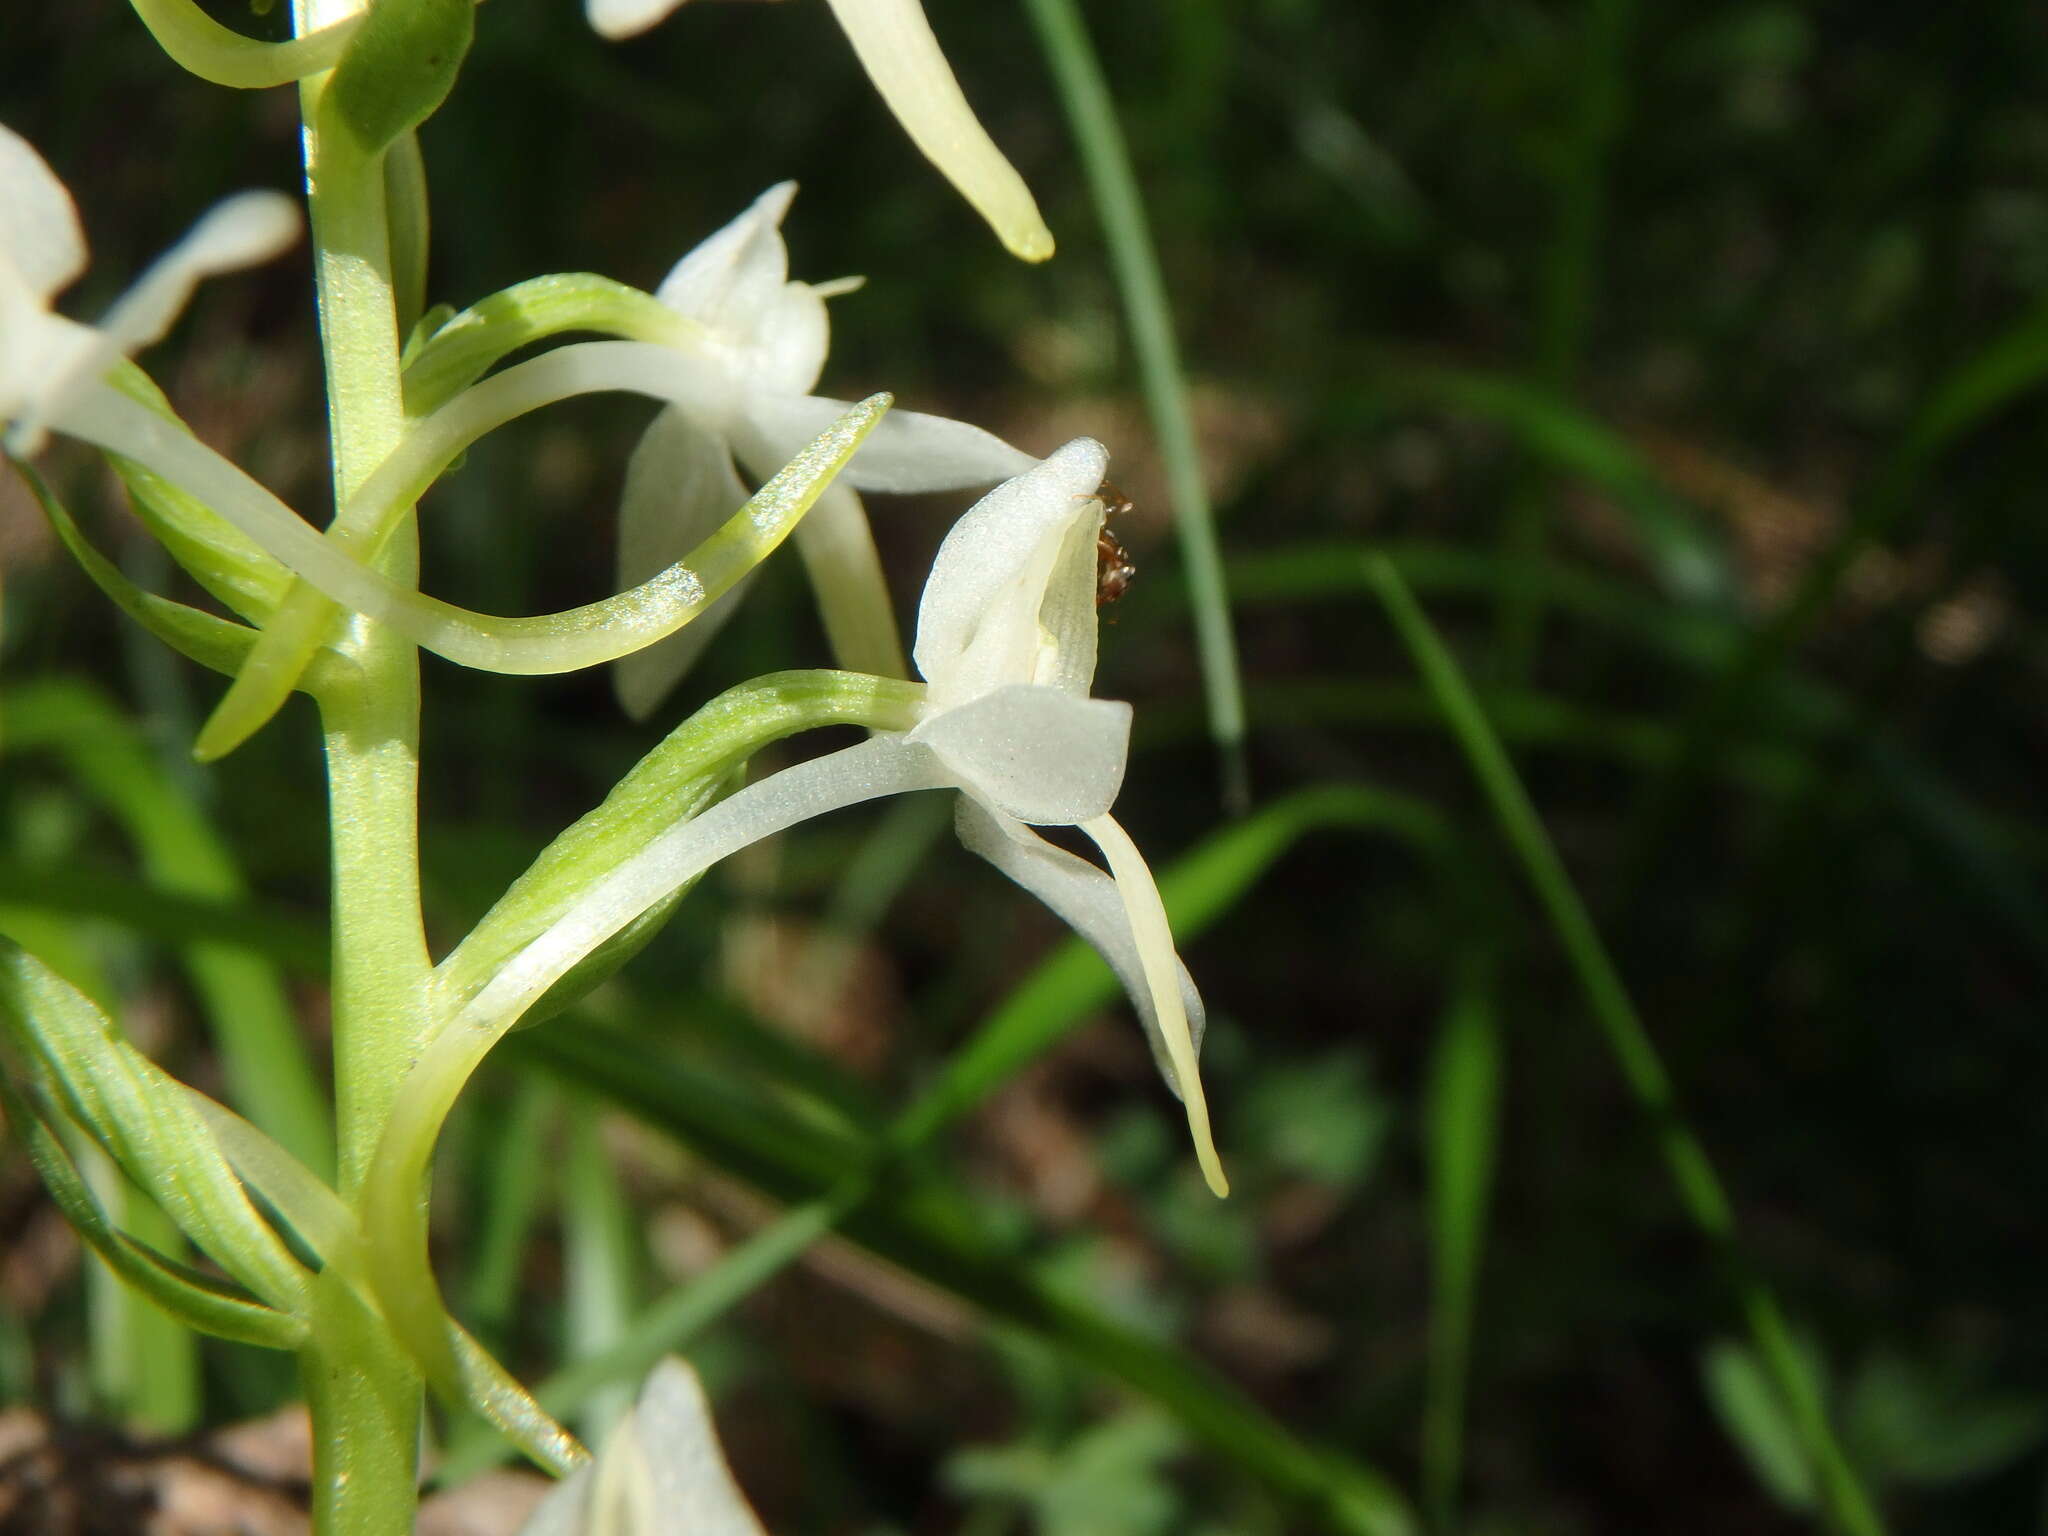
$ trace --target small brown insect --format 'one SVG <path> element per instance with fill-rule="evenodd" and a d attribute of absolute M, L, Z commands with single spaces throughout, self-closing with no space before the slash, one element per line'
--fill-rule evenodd
<path fill-rule="evenodd" d="M 1104 480 L 1097 493 L 1105 507 L 1105 523 L 1098 533 L 1096 550 L 1097 560 L 1096 608 L 1116 601 L 1124 595 L 1137 572 L 1128 552 L 1110 529 L 1108 519 L 1127 514 L 1133 510 L 1133 502 L 1111 482 Z"/>

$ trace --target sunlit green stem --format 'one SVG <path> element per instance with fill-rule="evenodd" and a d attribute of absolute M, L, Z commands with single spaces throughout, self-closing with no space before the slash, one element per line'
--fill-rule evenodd
<path fill-rule="evenodd" d="M 1625 985 L 1516 773 L 1461 672 L 1390 561 L 1377 555 L 1366 558 L 1365 572 L 1481 785 L 1505 839 L 1521 865 L 1579 981 L 1591 1011 L 1650 1127 L 1684 1210 L 1724 1264 L 1758 1353 L 1787 1404 L 1835 1525 L 1854 1536 L 1877 1536 L 1884 1527 L 1837 1442 L 1808 1372 L 1803 1368 L 1776 1300 L 1739 1249 L 1733 1207 L 1703 1147 L 1681 1116 L 1673 1084 Z"/>
<path fill-rule="evenodd" d="M 355 1204 L 397 1085 L 427 1029 L 430 966 L 421 916 L 417 838 L 418 683 L 416 650 L 389 630 L 358 621 L 342 643 L 362 671 L 361 684 L 322 701 L 329 780 L 334 907 L 332 1006 L 340 1192 Z M 305 82 L 301 92 L 322 343 L 327 376 L 336 505 L 341 506 L 399 440 L 404 415 L 382 164 L 355 151 L 343 137 L 315 133 L 324 75 Z M 330 1279 L 319 1286 L 312 1339 L 301 1360 L 315 1427 L 314 1519 L 321 1535 L 410 1530 L 415 1494 L 421 1388 L 416 1368 L 353 1292 Z M 415 576 L 417 549 L 409 530 L 390 542 L 380 562 L 385 573 L 407 581 Z M 307 24 L 307 0 L 299 0 L 298 21 Z"/>

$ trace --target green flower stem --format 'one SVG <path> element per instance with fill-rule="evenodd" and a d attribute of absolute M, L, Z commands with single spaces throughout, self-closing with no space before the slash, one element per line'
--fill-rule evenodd
<path fill-rule="evenodd" d="M 1377 554 L 1365 560 L 1365 572 L 1481 785 L 1504 837 L 1520 863 L 1580 983 L 1595 1019 L 1652 1130 L 1684 1209 L 1722 1261 L 1758 1353 L 1791 1413 L 1835 1526 L 1853 1536 L 1878 1536 L 1884 1527 L 1837 1442 L 1808 1372 L 1803 1368 L 1776 1300 L 1740 1251 L 1732 1205 L 1704 1149 L 1681 1116 L 1672 1082 L 1626 988 L 1526 792 L 1464 677 L 1391 562 Z"/>
<path fill-rule="evenodd" d="M 1240 812 L 1250 799 L 1244 760 L 1245 712 L 1225 574 L 1200 461 L 1186 383 L 1173 328 L 1173 319 L 1141 196 L 1109 88 L 1075 0 L 1026 0 L 1026 9 L 1038 33 L 1071 124 L 1099 214 L 1165 468 L 1184 562 L 1212 735 L 1221 754 L 1225 803 Z"/>
<path fill-rule="evenodd" d="M 332 1007 L 340 1193 L 359 1207 L 367 1169 L 399 1084 L 427 1029 L 431 967 L 423 931 L 417 838 L 419 672 L 415 647 L 379 625 L 351 623 L 340 646 L 361 669 L 360 683 L 321 700 L 329 779 L 334 921 Z M 340 507 L 399 441 L 404 417 L 384 175 L 379 159 L 359 154 L 342 134 L 315 133 L 326 76 L 319 75 L 301 84 L 319 314 L 328 385 L 335 500 Z M 413 1362 L 352 1290 L 328 1272 L 316 1287 L 311 1340 L 301 1355 L 302 1374 L 315 1428 L 314 1527 L 322 1536 L 410 1531 L 415 1503 L 422 1386 Z M 417 548 L 409 529 L 382 554 L 379 567 L 396 579 L 416 580 Z M 296 0 L 302 29 L 309 0 Z"/>
<path fill-rule="evenodd" d="M 507 938 L 544 930 L 570 891 L 619 866 L 703 804 L 703 789 L 722 782 L 763 745 L 806 728 L 855 723 L 875 730 L 905 731 L 916 722 L 922 685 L 845 673 L 816 672 L 777 675 L 735 688 L 676 731 L 629 775 L 602 806 L 557 841 L 449 960 L 440 995 L 465 999 L 466 978 L 490 970 L 493 955 L 515 959 L 524 942 L 507 951 Z M 474 1005 L 451 1018 L 430 1041 L 421 1041 L 391 1082 L 396 1091 L 361 1206 L 368 1273 L 393 1331 L 436 1380 L 453 1373 L 454 1334 L 430 1262 L 424 1189 L 439 1133 L 457 1097 L 485 1056 L 533 1005 L 533 1000 L 475 1018 Z M 656 787 L 672 787 L 672 793 L 651 800 Z"/>

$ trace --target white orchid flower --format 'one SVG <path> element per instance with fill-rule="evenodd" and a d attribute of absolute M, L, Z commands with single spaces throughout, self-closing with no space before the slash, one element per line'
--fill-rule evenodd
<path fill-rule="evenodd" d="M 811 394 L 823 369 L 830 335 L 824 299 L 849 287 L 845 282 L 814 286 L 787 279 L 788 253 L 779 228 L 797 188 L 787 181 L 765 192 L 742 214 L 688 253 L 662 282 L 656 297 L 695 325 L 690 356 L 710 369 L 696 406 L 671 406 L 656 418 L 633 455 L 625 481 L 618 548 L 620 585 L 633 586 L 682 558 L 747 499 L 738 469 L 758 482 L 767 479 L 846 408 Z M 858 493 L 951 490 L 990 484 L 1028 468 L 1033 459 L 978 428 L 932 416 L 896 411 L 882 423 L 796 529 L 795 540 L 816 591 L 835 657 L 847 669 L 899 677 L 904 669 L 885 582 Z M 733 610 L 742 587 L 670 638 L 620 660 L 615 675 L 621 703 L 636 718 L 651 713 Z"/>
<path fill-rule="evenodd" d="M 248 191 L 220 202 L 150 268 L 94 328 L 53 313 L 54 297 L 83 273 L 87 252 L 75 205 L 60 180 L 27 140 L 0 124 L 0 426 L 8 426 L 7 449 L 24 457 L 38 449 L 45 429 L 121 358 L 162 337 L 181 311 L 199 280 L 273 258 L 298 238 L 299 212 L 290 199 L 276 192 Z"/>
<path fill-rule="evenodd" d="M 1013 254 L 1032 263 L 1051 258 L 1055 243 L 1027 187 L 976 118 L 942 52 L 919 0 L 829 0 L 833 11 L 875 87 L 917 147 L 982 216 Z M 598 32 L 614 39 L 635 35 L 664 19 L 683 0 L 586 0 L 587 17 Z"/>
<path fill-rule="evenodd" d="M 636 1404 L 615 1424 L 596 1460 L 578 1469 L 548 1493 L 519 1532 L 519 1536 L 766 1536 L 726 1463 L 704 1391 L 692 1368 L 672 1356 L 654 1367 Z"/>
<path fill-rule="evenodd" d="M 1096 663 L 1096 542 L 1105 512 L 1099 493 L 1108 455 L 1093 439 L 1078 439 L 987 495 L 956 524 L 940 547 L 922 597 L 914 655 L 928 687 L 915 724 L 761 779 L 696 817 L 670 828 L 589 888 L 548 930 L 508 961 L 435 1041 L 435 1052 L 471 1054 L 515 1022 L 522 1011 L 593 949 L 712 863 L 803 820 L 881 796 L 939 787 L 962 792 L 955 824 L 964 843 L 1039 897 L 1104 956 L 1133 1000 L 1169 1085 L 1181 1096 L 1203 1173 L 1219 1196 L 1228 1189 L 1213 1143 L 1195 1060 L 1204 1017 L 1198 993 L 1177 958 L 1166 916 L 1147 864 L 1110 812 L 1126 768 L 1130 707 L 1088 697 Z M 1101 847 L 1109 873 L 1038 838 L 1032 825 L 1076 825 Z"/>

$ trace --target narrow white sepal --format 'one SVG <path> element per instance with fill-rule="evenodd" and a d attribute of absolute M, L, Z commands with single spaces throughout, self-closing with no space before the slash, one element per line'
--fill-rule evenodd
<path fill-rule="evenodd" d="M 37 301 L 45 305 L 84 271 L 88 252 L 74 202 L 61 181 L 27 140 L 0 123 L 0 267 L 10 267 Z"/>
<path fill-rule="evenodd" d="M 658 301 L 720 333 L 749 336 L 766 308 L 787 281 L 787 251 L 778 229 L 798 188 L 794 181 L 783 181 L 763 192 L 746 210 L 694 247 L 674 266 L 656 291 Z"/>
<path fill-rule="evenodd" d="M 793 537 L 811 584 L 836 665 L 843 669 L 897 679 L 908 675 L 894 607 L 867 515 L 858 495 L 845 484 L 843 474 L 824 489 Z"/>
<path fill-rule="evenodd" d="M 1028 471 L 1039 461 L 986 431 L 958 421 L 916 412 L 896 411 L 878 427 L 843 473 L 850 485 L 863 492 L 905 494 L 952 490 L 993 484 Z M 827 397 L 761 394 L 748 401 L 747 414 L 772 453 L 808 440 L 845 407 Z"/>

